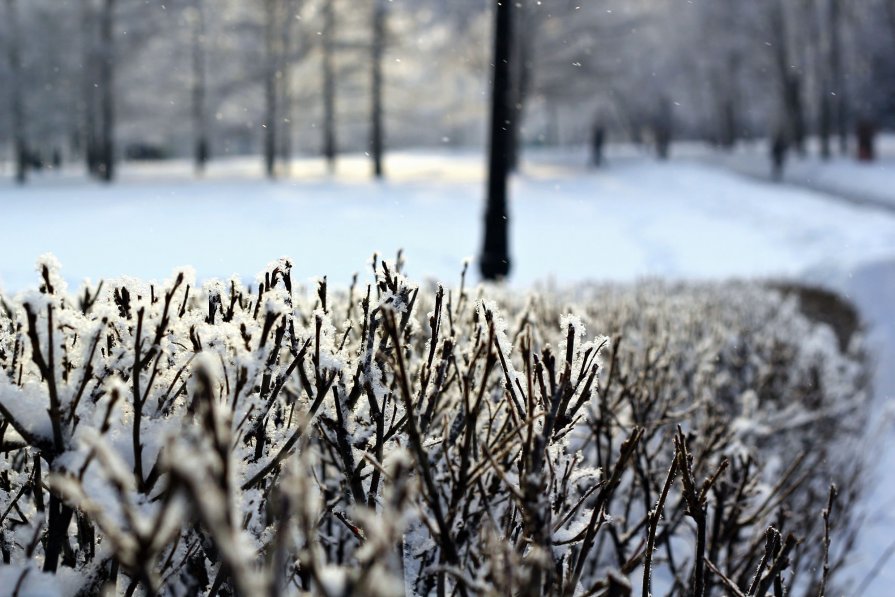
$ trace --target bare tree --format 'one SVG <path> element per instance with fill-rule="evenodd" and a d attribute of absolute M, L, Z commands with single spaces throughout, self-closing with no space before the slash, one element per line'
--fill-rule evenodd
<path fill-rule="evenodd" d="M 532 55 L 537 33 L 537 23 L 534 12 L 534 8 L 531 2 L 519 2 L 514 13 L 516 32 L 511 50 L 512 58 L 512 85 L 513 99 L 512 103 L 513 113 L 510 141 L 509 162 L 508 166 L 511 172 L 518 168 L 521 150 L 522 125 L 527 101 L 530 93 L 533 73 Z"/>
<path fill-rule="evenodd" d="M 372 174 L 391 144 L 429 144 L 441 139 L 459 145 L 480 141 L 484 107 L 473 100 L 490 57 L 491 4 L 476 0 L 416 0 L 412 2 L 316 0 L 272 0 L 276 16 L 271 71 L 266 73 L 265 1 L 202 0 L 208 40 L 201 42 L 201 23 L 176 19 L 200 4 L 198 0 L 160 2 L 114 1 L 114 81 L 104 81 L 104 64 L 110 67 L 102 33 L 106 0 L 14 0 L 20 14 L 21 73 L 10 72 L 7 53 L 15 36 L 5 35 L 0 43 L 0 82 L 11 149 L 13 78 L 20 77 L 25 136 L 30 154 L 59 147 L 61 135 L 78 126 L 71 145 L 98 178 L 106 175 L 104 98 L 114 97 L 114 121 L 127 125 L 126 139 L 195 157 L 200 171 L 204 144 L 265 154 L 265 131 L 247 132 L 247 120 L 272 126 L 277 175 L 298 147 L 326 155 L 331 165 L 341 147 L 370 151 Z M 525 121 L 527 139 L 587 143 L 595 111 L 610 105 L 605 121 L 607 139 L 627 131 L 633 139 L 647 131 L 662 93 L 675 101 L 675 128 L 685 135 L 703 136 L 725 146 L 762 128 L 778 115 L 794 144 L 810 130 L 828 138 L 832 153 L 864 118 L 887 127 L 895 90 L 892 51 L 895 0 L 812 0 L 697 3 L 685 12 L 674 2 L 595 0 L 591 2 L 519 0 L 513 7 L 516 44 L 511 49 L 513 96 L 511 164 L 519 126 Z M 267 123 L 266 74 L 274 75 L 273 120 Z M 376 38 L 380 11 L 385 11 L 384 42 Z M 385 97 L 394 88 L 415 86 L 414 92 Z M 402 64 L 390 68 L 393 47 Z M 0 0 L 5 33 L 7 0 Z M 301 4 L 307 25 L 295 17 Z M 311 125 L 320 132 L 297 135 Z M 318 109 L 302 111 L 299 102 Z"/>
<path fill-rule="evenodd" d="M 81 115 L 82 119 L 81 138 L 81 146 L 88 174 L 95 175 L 99 172 L 99 160 L 97 126 L 96 44 L 95 39 L 95 12 L 92 0 L 81 0 L 80 9 L 81 45 L 81 59 L 80 72 L 82 91 Z"/>
<path fill-rule="evenodd" d="M 100 146 L 99 175 L 102 180 L 110 183 L 114 178 L 115 142 L 114 144 L 115 122 L 114 71 L 115 63 L 113 26 L 116 0 L 104 0 L 100 17 L 100 75 L 101 131 Z"/>
<path fill-rule="evenodd" d="M 371 58 L 371 126 L 370 153 L 373 165 L 374 178 L 380 179 L 384 176 L 383 165 L 384 137 L 383 116 L 383 57 L 385 45 L 386 15 L 386 6 L 384 0 L 373 0 Z"/>
<path fill-rule="evenodd" d="M 743 16 L 733 5 L 714 3 L 701 4 L 701 24 L 706 36 L 708 65 L 706 75 L 711 87 L 717 121 L 717 133 L 712 138 L 721 148 L 730 149 L 736 144 L 739 134 L 738 80 L 743 60 L 737 38 L 732 33 L 735 29 L 737 20 Z"/>
<path fill-rule="evenodd" d="M 265 60 L 264 83 L 265 106 L 264 119 L 264 159 L 266 175 L 270 178 L 275 178 L 277 115 L 277 76 L 279 69 L 279 58 L 277 50 L 276 30 L 277 20 L 277 0 L 265 0 L 264 6 L 265 14 Z"/>
<path fill-rule="evenodd" d="M 722 147 L 733 148 L 739 136 L 739 125 L 736 86 L 737 75 L 741 61 L 739 55 L 733 51 L 728 54 L 724 75 L 719 75 L 726 79 L 723 84 L 719 82 L 718 101 L 718 114 L 720 127 L 720 136 L 719 141 Z"/>
<path fill-rule="evenodd" d="M 335 106 L 336 98 L 334 61 L 335 39 L 335 13 L 334 0 L 324 0 L 323 13 L 324 22 L 322 36 L 323 51 L 322 56 L 323 82 L 323 154 L 330 172 L 334 172 L 337 149 L 336 144 L 336 123 Z"/>
<path fill-rule="evenodd" d="M 19 20 L 16 0 L 6 0 L 8 32 L 8 57 L 11 77 L 9 89 L 10 93 L 13 140 L 16 166 L 15 171 L 15 179 L 20 185 L 27 181 L 27 147 L 25 129 L 25 118 L 22 92 L 21 70 L 22 72 Z"/>
<path fill-rule="evenodd" d="M 294 36 L 295 24 L 301 9 L 302 0 L 285 0 L 283 7 L 283 13 L 281 27 L 281 62 L 279 82 L 279 101 L 281 112 L 280 122 L 282 129 L 280 148 L 280 156 L 286 173 L 290 173 L 292 153 L 292 116 L 293 109 L 292 68 L 297 54 Z"/>
<path fill-rule="evenodd" d="M 513 0 L 495 0 L 494 64 L 490 132 L 490 149 L 484 243 L 479 265 L 482 277 L 487 280 L 498 280 L 506 277 L 510 270 L 510 259 L 508 243 L 507 187 L 514 111 L 511 75 L 511 55 L 513 44 Z"/>
<path fill-rule="evenodd" d="M 196 172 L 201 174 L 204 170 L 210 155 L 208 135 L 208 126 L 206 100 L 207 94 L 205 13 L 203 0 L 194 0 L 193 10 L 190 14 L 192 29 L 192 110 L 194 145 L 194 161 Z"/>
<path fill-rule="evenodd" d="M 769 3 L 770 9 L 769 19 L 772 38 L 771 47 L 774 65 L 777 72 L 784 126 L 789 140 L 799 154 L 804 154 L 805 126 L 805 121 L 802 97 L 802 76 L 800 71 L 793 65 L 789 49 L 790 44 L 786 8 L 782 3 L 773 1 Z"/>
<path fill-rule="evenodd" d="M 831 157 L 831 138 L 833 123 L 833 98 L 837 95 L 833 82 L 831 63 L 833 54 L 832 33 L 833 16 L 836 10 L 835 6 L 835 0 L 826 0 L 829 11 L 824 11 L 824 0 L 812 2 L 813 15 L 811 20 L 813 37 L 819 41 L 818 58 L 815 62 L 818 82 L 818 126 L 817 131 L 820 144 L 820 155 L 822 159 L 827 160 Z"/>
<path fill-rule="evenodd" d="M 653 119 L 653 133 L 656 146 L 657 157 L 661 160 L 667 160 L 669 156 L 673 130 L 673 113 L 671 100 L 663 94 L 659 99 Z"/>
<path fill-rule="evenodd" d="M 840 152 L 844 156 L 848 151 L 848 96 L 842 69 L 842 0 L 829 0 L 829 16 L 828 20 L 830 49 L 829 58 L 830 62 L 829 73 L 831 84 L 835 94 L 832 100 L 833 104 L 831 108 L 834 112 Z M 895 16 L 892 23 L 895 24 Z"/>

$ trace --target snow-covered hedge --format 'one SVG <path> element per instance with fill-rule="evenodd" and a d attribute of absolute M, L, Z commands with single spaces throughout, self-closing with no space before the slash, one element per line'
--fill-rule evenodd
<path fill-rule="evenodd" d="M 818 583 L 832 582 L 853 530 L 850 512 L 862 462 L 848 440 L 861 425 L 865 380 L 860 341 L 854 330 L 812 322 L 800 309 L 800 290 L 741 284 L 604 286 L 527 296 L 491 288 L 476 291 L 412 285 L 390 265 L 373 262 L 375 277 L 341 292 L 295 287 L 287 260 L 275 262 L 248 288 L 236 280 L 196 285 L 188 272 L 158 286 L 127 278 L 68 294 L 53 259 L 40 263 L 41 289 L 2 300 L 0 323 L 0 588 L 21 594 L 94 594 L 105 588 L 120 594 L 361 595 L 446 594 L 611 594 L 644 593 L 763 595 L 785 585 L 818 592 Z M 848 307 L 827 296 L 832 306 L 851 318 Z"/>

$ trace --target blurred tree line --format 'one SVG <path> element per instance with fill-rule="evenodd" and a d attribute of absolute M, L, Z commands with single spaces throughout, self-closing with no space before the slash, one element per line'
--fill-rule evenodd
<path fill-rule="evenodd" d="M 190 155 L 200 172 L 210 158 L 260 153 L 269 176 L 287 173 L 291 155 L 322 153 L 333 166 L 340 151 L 367 151 L 374 175 L 383 175 L 382 155 L 386 147 L 418 146 L 480 147 L 486 140 L 494 1 L 476 0 L 3 0 L 0 34 L 5 60 L 0 60 L 0 156 L 23 181 L 30 168 L 79 160 L 99 179 L 112 180 L 117 160 Z M 804 153 L 806 136 L 818 136 L 823 155 L 847 148 L 850 134 L 895 125 L 895 0 L 517 0 L 513 18 L 516 35 L 510 62 L 513 101 L 512 153 L 525 146 L 583 144 L 604 135 L 650 145 L 666 156 L 671 137 L 702 139 L 727 149 L 744 139 L 775 137 Z"/>

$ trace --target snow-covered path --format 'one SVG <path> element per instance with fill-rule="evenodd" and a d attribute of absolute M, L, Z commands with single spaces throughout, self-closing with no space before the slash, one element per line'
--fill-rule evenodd
<path fill-rule="evenodd" d="M 249 277 L 279 255 L 293 256 L 301 279 L 328 274 L 332 283 L 346 285 L 376 249 L 388 257 L 404 247 L 410 275 L 457 282 L 462 260 L 477 253 L 480 241 L 483 187 L 481 161 L 476 154 L 393 154 L 388 162 L 389 180 L 380 184 L 368 182 L 368 163 L 361 157 L 343 159 L 338 177 L 326 177 L 320 161 L 299 161 L 293 166 L 294 178 L 274 182 L 262 181 L 257 161 L 217 162 L 204 180 L 193 180 L 186 163 L 125 167 L 123 181 L 105 188 L 70 173 L 44 175 L 23 189 L 0 181 L 0 288 L 13 292 L 37 282 L 33 266 L 38 254 L 55 252 L 70 283 L 124 274 L 162 280 L 178 265 L 191 264 L 201 278 L 229 276 L 235 272 Z M 895 213 L 833 200 L 809 190 L 746 178 L 717 166 L 686 159 L 660 163 L 640 158 L 618 158 L 602 171 L 588 171 L 551 159 L 528 165 L 514 181 L 510 218 L 514 285 L 525 287 L 539 282 L 570 283 L 585 280 L 628 280 L 651 275 L 681 278 L 769 277 L 792 276 L 828 285 L 851 296 L 871 324 L 879 367 L 876 382 L 879 414 L 895 397 Z M 859 541 L 857 557 L 849 573 L 860 582 L 895 535 L 895 456 L 882 451 L 878 461 L 880 482 L 871 494 L 868 530 Z M 866 595 L 885 595 L 895 581 L 894 559 L 867 590 Z M 871 438 L 868 449 L 883 450 L 880 440 Z M 874 416 L 877 428 L 892 424 Z"/>
<path fill-rule="evenodd" d="M 783 180 L 785 184 L 810 189 L 833 199 L 845 200 L 856 204 L 871 206 L 895 213 L 895 136 L 888 134 L 879 136 L 877 144 L 877 158 L 871 162 L 859 162 L 851 155 L 844 155 L 834 152 L 830 159 L 825 161 L 819 157 L 816 139 L 810 140 L 808 154 L 800 157 L 790 152 L 784 169 Z M 728 153 L 709 152 L 704 148 L 698 154 L 709 163 L 720 164 L 738 173 L 761 180 L 769 180 L 771 176 L 767 142 L 757 142 L 751 145 L 739 147 L 736 151 Z"/>

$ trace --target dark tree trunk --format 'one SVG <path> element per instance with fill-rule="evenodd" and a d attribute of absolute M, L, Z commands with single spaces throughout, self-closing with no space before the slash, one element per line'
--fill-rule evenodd
<path fill-rule="evenodd" d="M 281 128 L 280 156 L 284 172 L 287 176 L 291 173 L 292 147 L 292 117 L 293 103 L 292 80 L 291 76 L 292 72 L 294 45 L 294 25 L 299 9 L 299 0 L 286 0 L 283 7 L 284 11 L 281 30 L 281 68 L 279 102 L 282 115 L 280 119 Z"/>
<path fill-rule="evenodd" d="M 591 136 L 591 158 L 590 162 L 593 167 L 600 167 L 603 162 L 603 151 L 605 140 L 605 128 L 601 119 L 596 119 L 592 125 Z"/>
<path fill-rule="evenodd" d="M 335 25 L 334 0 L 326 0 L 324 7 L 323 52 L 322 64 L 323 72 L 323 109 L 324 113 L 323 120 L 323 152 L 330 172 L 335 171 L 336 150 L 335 82 L 335 75 L 333 62 Z"/>
<path fill-rule="evenodd" d="M 737 142 L 738 135 L 737 130 L 736 108 L 732 97 L 726 97 L 723 101 L 721 107 L 722 134 L 720 140 L 721 146 L 726 149 L 733 149 Z"/>
<path fill-rule="evenodd" d="M 515 33 L 512 40 L 511 55 L 512 107 L 511 131 L 508 168 L 512 173 L 518 169 L 522 148 L 522 133 L 521 129 L 531 81 L 531 54 L 534 41 L 531 37 L 535 34 L 530 2 L 517 2 L 514 14 L 514 27 Z"/>
<path fill-rule="evenodd" d="M 739 135 L 739 124 L 737 104 L 738 81 L 741 59 L 737 53 L 731 52 L 727 57 L 724 73 L 717 73 L 715 77 L 718 101 L 718 115 L 720 127 L 720 132 L 718 140 L 720 146 L 725 149 L 731 149 L 736 145 Z"/>
<path fill-rule="evenodd" d="M 206 98 L 207 94 L 205 45 L 206 41 L 205 22 L 205 16 L 203 0 L 194 0 L 195 8 L 193 28 L 192 53 L 193 80 L 192 107 L 194 143 L 194 163 L 196 172 L 200 174 L 204 172 L 209 156 L 208 125 L 206 105 Z"/>
<path fill-rule="evenodd" d="M 556 147 L 560 146 L 563 142 L 560 123 L 560 111 L 559 100 L 555 97 L 551 98 L 546 98 L 547 121 L 545 127 L 546 144 Z"/>
<path fill-rule="evenodd" d="M 20 37 L 16 0 L 6 0 L 7 14 L 9 32 L 8 47 L 8 56 L 10 71 L 10 93 L 13 142 L 15 157 L 15 181 L 21 185 L 27 181 L 27 146 L 25 132 L 25 118 L 22 94 Z"/>
<path fill-rule="evenodd" d="M 380 179 L 384 176 L 383 165 L 384 139 L 383 114 L 383 77 L 382 66 L 385 43 L 386 9 L 383 0 L 373 0 L 374 5 L 372 19 L 371 78 L 371 125 L 370 152 L 372 161 L 374 178 Z"/>
<path fill-rule="evenodd" d="M 848 151 L 848 114 L 847 91 L 843 76 L 842 65 L 841 18 L 841 0 L 830 0 L 829 11 L 830 62 L 829 73 L 833 90 L 832 100 L 840 153 L 844 156 Z"/>
<path fill-rule="evenodd" d="M 715 76 L 715 94 L 718 123 L 718 132 L 715 140 L 722 149 L 731 150 L 735 146 L 737 139 L 736 108 L 735 109 L 733 94 L 721 81 L 721 74 Z"/>
<path fill-rule="evenodd" d="M 831 156 L 831 144 L 830 140 L 832 129 L 832 120 L 831 103 L 829 93 L 822 93 L 820 104 L 818 130 L 820 145 L 820 155 L 823 160 L 829 160 Z"/>
<path fill-rule="evenodd" d="M 114 84 L 114 66 L 115 62 L 113 29 L 114 25 L 114 13 L 116 0 L 104 0 L 100 26 L 102 57 L 100 66 L 101 108 L 102 122 L 101 137 L 100 178 L 108 183 L 114 179 L 115 155 L 114 135 L 115 125 Z"/>
<path fill-rule="evenodd" d="M 823 12 L 815 11 L 812 20 L 814 38 L 822 40 L 820 46 L 820 59 L 816 60 L 820 95 L 818 105 L 818 134 L 820 146 L 820 155 L 823 160 L 829 160 L 831 156 L 831 144 L 830 139 L 832 131 L 832 98 L 835 93 L 831 80 L 829 61 L 831 53 L 831 38 L 823 31 L 824 17 Z"/>
<path fill-rule="evenodd" d="M 484 242 L 480 263 L 481 276 L 487 280 L 498 280 L 506 277 L 510 270 L 507 203 L 507 192 L 509 157 L 514 113 L 510 63 L 513 34 L 513 0 L 495 0 L 494 66 L 490 134 L 490 148 Z"/>
<path fill-rule="evenodd" d="M 278 60 L 276 48 L 276 0 L 265 0 L 265 100 L 264 133 L 264 159 L 266 175 L 270 178 L 275 178 L 277 116 L 276 111 L 277 80 Z"/>
<path fill-rule="evenodd" d="M 788 45 L 785 8 L 782 4 L 774 2 L 772 6 L 771 22 L 773 41 L 774 61 L 777 69 L 781 94 L 781 101 L 787 133 L 789 140 L 800 156 L 804 154 L 805 126 L 803 104 L 801 94 L 801 75 L 792 68 L 788 50 Z"/>
<path fill-rule="evenodd" d="M 801 90 L 801 80 L 799 75 L 795 73 L 790 73 L 786 85 L 786 95 L 791 126 L 793 145 L 800 156 L 805 154 L 805 121 Z"/>
<path fill-rule="evenodd" d="M 97 125 L 96 60 L 95 31 L 95 17 L 91 0 L 81 0 L 81 19 L 82 61 L 81 71 L 82 95 L 82 143 L 83 155 L 88 174 L 96 176 L 99 171 L 99 159 Z"/>
<path fill-rule="evenodd" d="M 739 50 L 730 44 L 726 38 L 730 29 L 733 5 L 709 2 L 703 4 L 701 11 L 701 26 L 706 36 L 705 43 L 721 56 L 721 60 L 713 61 L 708 71 L 712 98 L 714 103 L 717 130 L 712 136 L 712 143 L 726 150 L 731 150 L 737 142 L 739 132 L 737 112 L 737 96 L 741 58 Z"/>
<path fill-rule="evenodd" d="M 653 129 L 656 148 L 658 158 L 666 161 L 669 157 L 672 138 L 673 120 L 672 106 L 671 102 L 668 98 L 663 96 L 659 99 L 659 103 L 654 122 Z"/>

